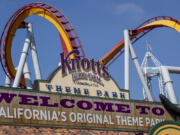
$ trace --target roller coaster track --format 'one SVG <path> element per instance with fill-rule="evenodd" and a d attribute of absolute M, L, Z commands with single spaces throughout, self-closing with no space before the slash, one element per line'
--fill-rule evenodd
<path fill-rule="evenodd" d="M 42 17 L 54 24 L 58 31 L 59 31 L 59 35 L 61 43 L 62 49 L 65 54 L 66 55 L 73 50 L 77 50 L 79 51 L 79 55 L 77 56 L 71 55 L 70 58 L 78 57 L 79 58 L 80 56 L 84 57 L 85 55 L 83 50 L 82 45 L 76 32 L 74 28 L 66 16 L 60 11 L 56 8 L 48 4 L 37 2 L 39 3 L 34 3 L 28 4 L 24 6 L 15 12 L 10 18 L 6 24 L 3 30 L 0 41 L 0 59 L 2 67 L 7 76 L 13 81 L 15 77 L 16 73 L 15 67 L 13 64 L 11 53 L 13 38 L 15 34 L 17 29 L 22 28 L 26 28 L 26 22 L 23 21 L 28 17 L 33 15 L 37 15 Z M 168 16 L 159 16 L 150 19 L 146 21 L 133 30 L 130 30 L 130 38 L 132 41 L 132 43 L 134 43 L 139 39 L 152 30 L 156 28 L 163 27 L 169 27 L 174 29 L 180 32 L 180 23 L 178 20 Z M 117 54 L 120 53 L 118 56 L 119 56 L 123 53 L 124 43 L 124 39 L 122 39 L 118 44 L 103 57 L 98 61 L 102 62 L 105 66 L 106 65 L 111 61 L 112 62 Z M 25 82 L 23 78 L 20 83 L 20 85 L 25 87 Z"/>
<path fill-rule="evenodd" d="M 168 16 L 159 16 L 146 20 L 148 21 L 143 22 L 143 23 L 133 30 L 129 30 L 130 32 L 130 38 L 132 42 L 133 43 L 134 43 L 139 39 L 152 30 L 156 28 L 164 27 L 168 27 L 174 29 L 179 32 L 180 32 L 180 21 L 172 17 Z M 120 56 L 123 54 L 124 50 L 123 51 L 124 45 L 124 40 L 123 38 L 120 42 L 115 45 L 114 48 L 110 50 L 107 54 L 102 57 L 99 61 L 105 65 L 109 66 L 110 65 Z"/>
<path fill-rule="evenodd" d="M 59 32 L 60 39 L 62 47 L 62 49 L 66 56 L 69 52 L 70 52 L 75 49 L 79 50 L 80 55 L 84 57 L 84 52 L 82 46 L 82 45 L 76 32 L 74 28 L 66 16 L 60 11 L 56 8 L 48 4 L 42 3 L 33 3 L 26 5 L 21 8 L 12 15 L 6 24 L 3 31 L 0 41 L 0 50 L 1 48 L 0 55 L 1 64 L 2 66 L 4 71 L 9 78 L 13 81 L 15 77 L 16 73 L 16 71 L 12 61 L 11 51 L 13 38 L 17 29 L 26 27 L 26 23 L 24 21 L 26 18 L 32 15 L 37 15 L 42 17 L 54 24 L 57 29 Z M 20 82 L 21 86 L 25 86 L 25 82 L 23 78 Z M 71 58 L 76 57 L 80 57 L 78 56 L 73 56 L 72 54 Z"/>

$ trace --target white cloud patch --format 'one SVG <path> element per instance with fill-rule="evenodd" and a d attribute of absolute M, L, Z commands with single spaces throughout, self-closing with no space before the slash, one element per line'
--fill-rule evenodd
<path fill-rule="evenodd" d="M 116 14 L 121 15 L 127 14 L 136 15 L 134 16 L 138 17 L 142 16 L 144 12 L 143 8 L 142 8 L 136 4 L 132 3 L 120 3 L 122 4 L 118 3 L 120 4 L 113 4 L 113 9 Z"/>

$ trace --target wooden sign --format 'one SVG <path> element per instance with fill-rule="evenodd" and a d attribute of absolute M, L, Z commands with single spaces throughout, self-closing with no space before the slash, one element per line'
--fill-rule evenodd
<path fill-rule="evenodd" d="M 29 125 L 34 126 L 64 127 L 69 128 L 74 128 L 97 129 L 115 130 L 138 131 L 140 130 L 145 131 L 149 131 L 153 126 L 162 121 L 167 120 L 172 120 L 171 116 L 167 112 L 160 103 L 151 102 L 133 101 L 124 100 L 116 99 L 111 99 L 91 97 L 78 95 L 73 95 L 52 93 L 36 91 L 31 91 L 20 89 L 9 89 L 2 87 L 4 88 L 0 88 L 0 123 L 3 124 Z"/>

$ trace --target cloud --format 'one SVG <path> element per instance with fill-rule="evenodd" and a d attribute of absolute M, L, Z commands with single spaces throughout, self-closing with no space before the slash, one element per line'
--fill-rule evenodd
<path fill-rule="evenodd" d="M 138 17 L 142 16 L 144 12 L 143 8 L 142 8 L 136 4 L 132 3 L 122 3 L 124 4 L 120 3 L 122 4 L 113 4 L 113 9 L 116 14 L 121 15 L 127 14 L 136 15 L 134 16 Z"/>

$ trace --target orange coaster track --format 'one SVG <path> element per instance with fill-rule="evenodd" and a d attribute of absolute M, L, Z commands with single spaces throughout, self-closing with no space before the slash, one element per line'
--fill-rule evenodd
<path fill-rule="evenodd" d="M 134 43 L 139 39 L 152 30 L 156 28 L 163 27 L 167 27 L 172 28 L 179 32 L 180 32 L 180 21 L 172 17 L 166 16 L 156 16 L 158 17 L 151 18 L 144 22 L 135 29 L 134 30 L 130 30 L 130 38 L 132 42 L 133 43 Z M 122 39 L 121 41 L 114 46 L 114 48 L 109 51 L 106 55 L 102 57 L 99 61 L 105 65 L 109 66 L 113 62 L 124 52 L 123 47 L 124 49 L 124 39 Z"/>
<path fill-rule="evenodd" d="M 5 26 L 5 27 L 1 36 L 0 43 L 1 52 L 0 53 L 1 64 L 6 75 L 13 81 L 15 77 L 16 73 L 16 71 L 12 61 L 11 50 L 12 46 L 13 38 L 17 29 L 20 28 L 26 28 L 24 20 L 28 17 L 32 15 L 37 15 L 42 17 L 46 19 L 55 25 L 56 28 L 58 29 L 61 43 L 63 52 L 67 55 L 70 52 L 75 49 L 79 50 L 80 55 L 84 57 L 84 52 L 81 43 L 77 34 L 74 28 L 70 22 L 64 14 L 56 8 L 48 4 L 42 3 L 33 3 L 26 5 L 21 8 L 12 15 Z M 25 86 L 25 83 L 23 78 L 20 84 L 22 85 L 20 86 Z M 71 58 L 76 57 L 80 57 L 78 56 L 73 56 L 72 54 Z"/>

